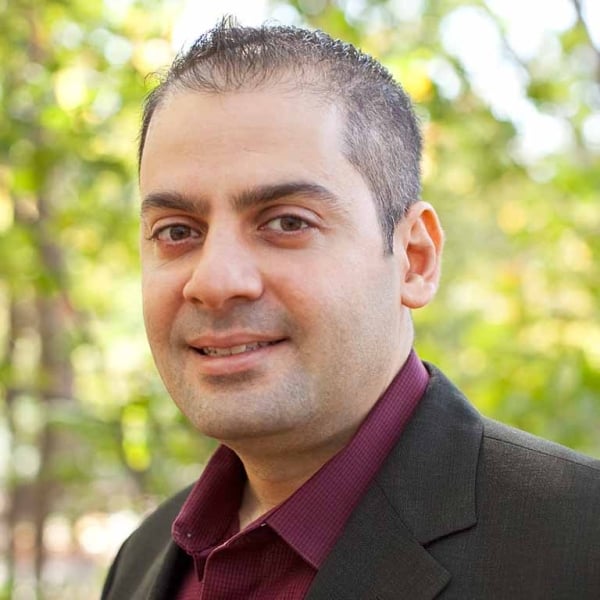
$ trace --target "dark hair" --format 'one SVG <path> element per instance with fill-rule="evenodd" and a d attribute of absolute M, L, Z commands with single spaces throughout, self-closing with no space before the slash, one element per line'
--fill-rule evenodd
<path fill-rule="evenodd" d="M 177 56 L 167 73 L 147 97 L 144 107 L 138 154 L 140 163 L 149 124 L 155 110 L 171 91 L 190 90 L 208 93 L 219 93 L 251 88 L 256 89 L 278 83 L 316 94 L 341 108 L 346 119 L 343 154 L 365 179 L 374 197 L 387 252 L 392 252 L 394 228 L 412 203 L 418 199 L 421 189 L 420 175 L 421 137 L 418 123 L 408 96 L 387 70 L 380 63 L 348 43 L 333 39 L 321 30 L 312 31 L 294 27 L 265 25 L 255 28 L 238 26 L 227 17 L 211 30 L 201 36 L 188 51 Z"/>

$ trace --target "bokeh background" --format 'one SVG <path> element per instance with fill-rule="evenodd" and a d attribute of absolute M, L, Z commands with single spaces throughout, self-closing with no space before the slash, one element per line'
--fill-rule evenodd
<path fill-rule="evenodd" d="M 0 0 L 0 599 L 96 599 L 110 558 L 144 513 L 170 493 L 195 479 L 214 444 L 193 433 L 168 399 L 155 372 L 144 340 L 138 284 L 136 167 L 135 150 L 141 101 L 153 84 L 152 75 L 223 13 L 235 13 L 244 25 L 266 20 L 319 27 L 354 43 L 382 60 L 414 98 L 425 131 L 424 196 L 438 208 L 447 233 L 444 277 L 437 300 L 416 314 L 419 353 L 443 368 L 484 413 L 600 458 L 600 2 L 593 0 L 247 0 L 238 2 L 127 0 Z"/>

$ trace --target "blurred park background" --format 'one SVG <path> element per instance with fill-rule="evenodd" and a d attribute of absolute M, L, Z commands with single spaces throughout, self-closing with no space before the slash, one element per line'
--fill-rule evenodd
<path fill-rule="evenodd" d="M 441 365 L 484 413 L 600 458 L 600 2 L 593 0 L 250 0 L 236 2 L 200 0 L 0 0 L 0 599 L 96 599 L 105 571 L 120 542 L 161 498 L 195 479 L 213 445 L 190 430 L 162 389 L 145 344 L 138 291 L 136 142 L 141 100 L 154 83 L 149 75 L 167 65 L 175 53 L 226 12 L 236 14 L 244 25 L 267 20 L 318 27 L 354 43 L 382 60 L 415 99 L 425 134 L 424 197 L 438 207 L 447 235 L 444 277 L 436 302 L 416 315 L 420 356 Z"/>

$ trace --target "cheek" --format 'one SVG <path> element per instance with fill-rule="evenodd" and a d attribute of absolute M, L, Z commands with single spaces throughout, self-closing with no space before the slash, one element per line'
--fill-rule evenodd
<path fill-rule="evenodd" d="M 324 276 L 317 268 L 304 272 L 301 278 L 279 282 L 278 300 L 288 314 L 295 329 L 295 337 L 311 355 L 322 356 L 321 350 L 326 348 L 329 353 L 338 343 L 340 338 L 346 338 L 353 312 L 352 296 L 347 284 L 338 277 Z"/>
<path fill-rule="evenodd" d="M 356 335 L 369 334 L 370 327 L 377 327 L 382 315 L 387 319 L 393 320 L 397 305 L 396 298 L 398 293 L 393 271 L 385 266 L 380 267 L 366 264 L 357 261 L 353 264 L 344 266 L 341 271 L 345 275 L 332 278 L 329 283 L 330 288 L 326 292 L 325 298 L 333 314 L 331 319 L 340 321 L 338 327 L 342 328 L 346 334 L 350 331 Z"/>
<path fill-rule="evenodd" d="M 165 328 L 170 327 L 177 311 L 183 300 L 182 292 L 183 286 L 183 278 L 175 272 L 143 269 L 142 274 L 142 294 L 144 319 L 148 336 L 151 340 Z"/>
<path fill-rule="evenodd" d="M 331 277 L 323 270 L 323 265 L 315 262 L 297 262 L 285 264 L 274 268 L 272 262 L 269 269 L 263 270 L 265 289 L 267 293 L 271 295 L 290 312 L 295 314 L 297 318 L 303 318 L 319 310 L 328 304 L 328 298 L 334 294 L 336 286 Z"/>

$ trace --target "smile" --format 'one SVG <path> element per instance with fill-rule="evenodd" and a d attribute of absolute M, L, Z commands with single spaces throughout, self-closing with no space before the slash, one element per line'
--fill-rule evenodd
<path fill-rule="evenodd" d="M 223 357 L 251 352 L 263 347 L 265 347 L 276 343 L 278 342 L 254 342 L 252 343 L 242 344 L 229 347 L 210 347 L 208 346 L 199 348 L 198 351 L 202 355 L 214 357 Z"/>

